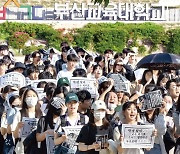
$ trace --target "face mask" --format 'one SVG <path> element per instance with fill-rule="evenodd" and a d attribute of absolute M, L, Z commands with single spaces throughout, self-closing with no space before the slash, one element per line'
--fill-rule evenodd
<path fill-rule="evenodd" d="M 95 119 L 100 120 L 102 120 L 105 116 L 106 112 L 104 111 L 94 111 L 94 115 Z"/>
<path fill-rule="evenodd" d="M 168 111 L 172 108 L 172 104 L 168 103 L 166 105 L 166 110 Z"/>
<path fill-rule="evenodd" d="M 117 107 L 117 105 L 112 103 L 108 103 L 108 109 L 112 111 L 113 110 Z"/>
<path fill-rule="evenodd" d="M 28 97 L 25 99 L 25 103 L 26 102 L 28 107 L 33 107 L 37 104 L 38 98 L 36 97 Z"/>

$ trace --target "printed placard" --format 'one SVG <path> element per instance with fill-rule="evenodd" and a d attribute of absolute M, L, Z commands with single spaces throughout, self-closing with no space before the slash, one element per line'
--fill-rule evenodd
<path fill-rule="evenodd" d="M 156 90 L 156 91 L 149 92 L 139 97 L 139 102 L 142 102 L 141 112 L 142 110 L 142 112 L 155 108 L 161 107 L 163 102 L 162 101 L 162 95 L 160 90 Z"/>
<path fill-rule="evenodd" d="M 153 148 L 154 144 L 154 141 L 155 137 L 153 136 L 153 132 L 155 128 L 154 125 L 136 125 L 122 124 L 122 133 L 123 139 L 122 144 L 122 148 Z"/>
<path fill-rule="evenodd" d="M 114 85 L 115 91 L 120 92 L 121 91 L 126 92 L 130 92 L 130 84 L 128 80 L 126 78 L 119 74 L 115 74 L 113 73 L 109 75 L 108 78 L 112 78 L 114 81 Z"/>
<path fill-rule="evenodd" d="M 68 152 L 72 152 L 77 150 L 77 145 L 76 140 L 79 134 L 82 127 L 83 127 L 82 125 L 78 125 L 76 126 L 72 126 L 62 127 L 62 128 L 64 131 L 67 137 L 66 142 L 61 145 L 67 147 L 70 151 Z"/>
<path fill-rule="evenodd" d="M 63 106 L 61 105 L 65 105 L 65 99 L 63 98 L 58 97 L 54 97 L 52 103 L 51 101 L 51 105 L 55 107 L 57 109 L 59 109 Z"/>
<path fill-rule="evenodd" d="M 77 92 L 81 90 L 86 90 L 90 92 L 92 97 L 92 98 L 96 97 L 96 90 L 97 92 L 96 88 L 97 89 L 95 85 L 96 84 L 96 80 L 94 79 L 85 78 L 81 77 L 72 77 L 70 80 L 71 89 L 73 92 Z"/>
<path fill-rule="evenodd" d="M 33 132 L 37 127 L 38 119 L 37 118 L 33 118 L 23 117 L 22 122 L 24 122 L 24 125 L 21 130 L 21 137 L 25 137 L 23 138 L 27 137 L 31 132 L 32 134 L 32 130 Z"/>
<path fill-rule="evenodd" d="M 95 151 L 101 151 L 101 149 L 105 149 L 105 145 L 108 141 L 108 134 L 103 134 L 105 135 L 96 135 L 96 143 L 100 145 L 100 148 L 99 149 L 95 149 Z"/>
<path fill-rule="evenodd" d="M 0 88 L 3 87 L 8 86 L 6 85 L 11 85 L 19 88 L 24 87 L 26 85 L 26 81 L 24 75 L 20 74 L 22 73 L 15 72 L 12 72 L 8 73 L 0 77 Z"/>
<path fill-rule="evenodd" d="M 47 150 L 47 154 L 54 154 L 55 153 L 56 147 L 54 143 L 54 136 L 52 135 L 46 135 L 46 144 Z"/>
<path fill-rule="evenodd" d="M 36 88 L 37 88 L 38 83 L 42 81 L 46 81 L 47 83 L 52 82 L 56 84 L 57 84 L 57 80 L 55 79 L 42 79 L 38 80 L 31 80 L 31 87 Z"/>

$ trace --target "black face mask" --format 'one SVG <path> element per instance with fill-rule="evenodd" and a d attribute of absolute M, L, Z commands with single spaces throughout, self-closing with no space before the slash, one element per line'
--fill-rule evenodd
<path fill-rule="evenodd" d="M 82 58 L 86 57 L 84 56 L 86 55 L 81 55 Z"/>

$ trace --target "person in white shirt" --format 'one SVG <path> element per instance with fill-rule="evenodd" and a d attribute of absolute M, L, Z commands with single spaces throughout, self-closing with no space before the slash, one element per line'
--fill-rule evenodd
<path fill-rule="evenodd" d="M 59 78 L 66 77 L 68 78 L 69 81 L 70 79 L 73 75 L 73 70 L 74 72 L 78 59 L 78 57 L 74 54 L 69 54 L 67 57 L 67 68 L 64 69 L 59 72 L 57 76 L 57 81 Z"/>

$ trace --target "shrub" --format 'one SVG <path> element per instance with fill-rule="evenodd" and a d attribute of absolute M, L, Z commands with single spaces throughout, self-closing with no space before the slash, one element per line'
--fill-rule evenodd
<path fill-rule="evenodd" d="M 178 54 L 180 54 L 180 28 L 178 29 L 174 29 L 167 32 L 167 33 L 169 36 L 169 40 L 167 44 L 166 43 L 167 49 L 167 51 L 171 53 Z"/>
<path fill-rule="evenodd" d="M 95 33 L 94 36 L 93 43 L 94 41 L 94 47 L 95 51 L 102 53 L 107 49 L 111 49 L 118 52 L 121 52 L 124 47 L 125 47 L 127 40 L 127 35 L 128 35 L 126 31 L 124 30 L 107 29 L 102 29 L 104 30 L 100 30 Z"/>
<path fill-rule="evenodd" d="M 19 51 L 23 48 L 25 43 L 29 38 L 29 34 L 28 34 L 24 32 L 14 32 L 13 35 L 10 36 L 8 40 L 10 46 L 12 46 L 14 48 L 19 49 Z"/>

